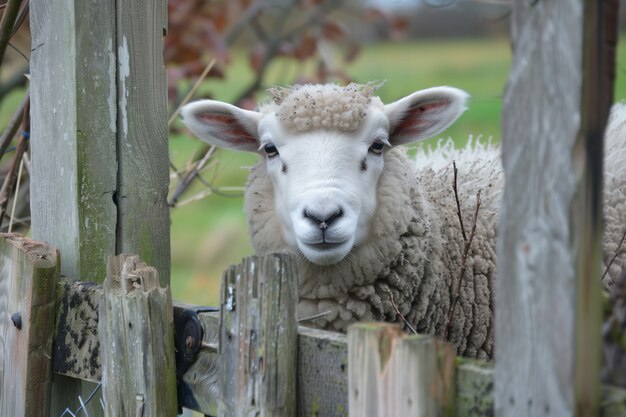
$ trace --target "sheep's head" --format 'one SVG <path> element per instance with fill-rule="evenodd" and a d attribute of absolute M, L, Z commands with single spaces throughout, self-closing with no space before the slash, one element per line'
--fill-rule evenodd
<path fill-rule="evenodd" d="M 185 106 L 182 112 L 185 124 L 200 138 L 215 145 L 242 151 L 257 152 L 263 156 L 274 190 L 274 203 L 284 241 L 295 251 L 300 251 L 312 264 L 327 265 L 337 263 L 370 237 L 370 226 L 376 209 L 378 179 L 384 169 L 384 154 L 387 148 L 424 139 L 441 132 L 457 119 L 465 109 L 466 92 L 448 87 L 438 87 L 419 91 L 385 106 L 378 97 L 372 96 L 375 87 L 352 84 L 346 87 L 331 85 L 310 85 L 270 90 L 273 102 L 261 107 L 260 112 L 244 110 L 225 103 L 208 100 L 195 102 Z"/>

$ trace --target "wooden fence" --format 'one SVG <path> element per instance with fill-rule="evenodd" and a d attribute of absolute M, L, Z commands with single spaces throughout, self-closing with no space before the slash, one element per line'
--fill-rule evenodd
<path fill-rule="evenodd" d="M 130 416 L 173 416 L 181 406 L 210 415 L 349 416 L 626 416 L 626 390 L 600 386 L 600 297 L 599 292 L 602 134 L 611 99 L 617 1 L 515 1 L 512 15 L 513 65 L 505 97 L 502 150 L 506 181 L 500 227 L 496 312 L 496 364 L 454 358 L 452 346 L 428 336 L 407 336 L 392 324 L 357 323 L 344 335 L 306 328 L 296 323 L 297 279 L 291 256 L 280 254 L 248 259 L 225 272 L 219 311 L 172 302 L 169 287 L 169 220 L 166 200 L 168 177 L 165 82 L 161 51 L 166 25 L 165 0 L 126 0 L 91 2 L 60 0 L 52 7 L 46 2 L 31 1 L 32 56 L 31 60 L 32 218 L 34 241 L 10 234 L 0 237 L 0 416 L 58 416 L 85 410 L 87 397 L 95 391 L 89 415 Z"/>

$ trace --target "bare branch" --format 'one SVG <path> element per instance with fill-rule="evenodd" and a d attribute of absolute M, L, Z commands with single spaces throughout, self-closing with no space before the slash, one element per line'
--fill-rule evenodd
<path fill-rule="evenodd" d="M 457 213 L 460 224 L 461 229 L 464 242 L 467 243 L 467 238 L 465 230 L 461 213 L 460 205 L 457 185 L 458 187 L 457 177 L 458 169 L 457 169 L 455 161 L 453 161 L 453 187 L 454 193 L 457 209 Z"/>
<path fill-rule="evenodd" d="M 8 0 L 7 6 L 0 22 L 0 66 L 2 63 L 7 46 L 12 35 L 20 7 L 22 3 L 22 0 Z"/>
<path fill-rule="evenodd" d="M 183 175 L 181 181 L 170 199 L 169 204 L 171 207 L 175 207 L 179 198 L 187 189 L 191 184 L 195 178 L 199 176 L 200 171 L 215 152 L 216 148 L 213 146 L 205 146 L 202 156 L 199 160 L 189 166 Z"/>
<path fill-rule="evenodd" d="M 606 267 L 604 272 L 601 277 L 601 281 L 603 280 L 609 271 L 612 265 L 616 259 L 620 252 L 620 250 L 626 238 L 626 227 L 625 227 L 619 243 L 615 251 L 614 255 Z"/>
<path fill-rule="evenodd" d="M 413 334 L 417 335 L 418 334 L 416 330 L 414 328 L 408 321 L 401 313 L 398 308 L 394 300 L 392 291 L 389 289 L 384 289 L 382 290 L 388 293 L 390 297 L 390 301 L 397 315 L 402 319 L 405 324 Z"/>
<path fill-rule="evenodd" d="M 181 108 L 190 100 L 193 95 L 197 90 L 217 61 L 213 58 L 207 65 L 201 74 L 187 94 L 179 105 L 173 113 L 168 121 L 168 128 L 171 128 L 179 113 Z"/>
<path fill-rule="evenodd" d="M 14 137 L 18 130 L 23 117 L 25 107 L 28 105 L 30 98 L 29 92 L 27 91 L 20 105 L 9 122 L 7 126 L 0 137 L 0 157 L 2 157 L 11 143 Z"/>
<path fill-rule="evenodd" d="M 17 172 L 21 164 L 22 157 L 28 145 L 28 138 L 30 131 L 29 107 L 29 102 L 28 100 L 23 110 L 22 129 L 23 133 L 18 142 L 17 149 L 9 170 L 4 182 L 0 191 L 0 226 L 2 223 L 7 209 L 9 198 L 14 188 L 17 176 Z"/>
<path fill-rule="evenodd" d="M 469 239 L 465 243 L 465 244 L 461 267 L 460 269 L 453 303 L 449 311 L 447 321 L 443 336 L 444 339 L 448 339 L 447 338 L 453 315 L 460 297 L 460 293 L 462 282 L 467 266 L 467 260 L 472 241 L 475 235 L 475 230 L 476 230 L 478 214 L 481 202 L 480 197 L 481 191 L 479 190 L 476 197 L 476 206 L 473 218 L 473 224 Z"/>

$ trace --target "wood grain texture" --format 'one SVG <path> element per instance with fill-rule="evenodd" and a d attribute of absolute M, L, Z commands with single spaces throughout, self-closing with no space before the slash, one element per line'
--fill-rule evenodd
<path fill-rule="evenodd" d="M 325 331 L 299 326 L 298 331 L 298 378 L 297 382 L 298 410 L 296 415 L 303 417 L 317 416 L 340 417 L 348 414 L 348 383 L 347 340 L 345 334 Z M 60 303 L 60 309 L 69 311 L 57 315 L 68 317 L 65 326 L 75 335 L 87 334 L 86 339 L 81 342 L 79 338 L 65 337 L 55 343 L 68 345 L 61 350 L 69 352 L 77 352 L 74 360 L 87 366 L 68 367 L 64 370 L 55 367 L 56 379 L 63 377 L 64 382 L 74 383 L 79 380 L 64 377 L 65 372 L 78 378 L 101 380 L 101 349 L 80 349 L 78 344 L 93 345 L 94 327 L 101 298 L 102 287 L 77 282 L 70 284 L 62 282 L 58 285 L 59 299 L 69 301 Z M 486 417 L 494 415 L 494 371 L 492 363 L 456 358 L 456 411 L 458 417 Z M 182 406 L 210 415 L 217 415 L 217 406 L 220 396 L 219 377 L 220 367 L 217 353 L 203 348 L 196 361 L 183 377 L 185 395 L 180 398 Z M 626 390 L 604 386 L 602 391 L 601 416 L 626 417 Z M 204 341 L 213 344 L 219 340 L 219 313 L 200 313 L 199 317 L 205 329 Z M 78 406 L 78 399 L 76 395 L 64 399 L 66 406 L 72 406 L 74 411 Z M 83 399 L 91 392 L 86 385 L 79 392 Z M 78 305 L 82 307 L 76 314 L 70 312 Z M 93 312 L 84 311 L 85 308 L 94 308 Z M 87 298 L 80 302 L 81 297 Z"/>
<path fill-rule="evenodd" d="M 54 329 L 54 314 L 56 298 L 56 283 L 59 278 L 59 255 L 55 249 L 45 244 L 27 239 L 15 234 L 0 234 L 0 416 L 49 416 L 52 377 L 51 354 Z"/>
<path fill-rule="evenodd" d="M 56 2 L 32 2 L 30 9 L 30 24 L 32 36 L 31 73 L 31 148 L 32 152 L 31 197 L 32 234 L 34 238 L 51 244 L 59 249 L 63 257 L 61 273 L 71 278 L 102 283 L 106 273 L 105 258 L 115 253 L 116 208 L 112 198 L 116 187 L 116 113 L 115 2 L 111 0 L 92 2 L 63 0 Z"/>
<path fill-rule="evenodd" d="M 223 416 L 239 416 L 248 415 L 293 417 L 296 413 L 297 316 L 296 312 L 297 298 L 297 284 L 293 257 L 288 254 L 273 254 L 265 256 L 245 258 L 241 265 L 231 267 L 225 272 L 222 285 L 220 336 L 219 344 L 220 354 L 220 398 L 218 402 L 218 415 Z"/>
<path fill-rule="evenodd" d="M 122 0 L 116 2 L 117 11 L 118 93 L 118 141 L 117 158 L 119 164 L 117 202 L 117 253 L 136 253 L 148 264 L 154 266 L 159 273 L 162 285 L 169 284 L 170 268 L 169 208 L 167 202 L 169 179 L 166 79 L 163 61 L 163 38 L 167 27 L 166 0 Z"/>
<path fill-rule="evenodd" d="M 602 136 L 608 110 L 608 103 L 599 95 L 607 89 L 605 74 L 597 77 L 598 67 L 606 64 L 602 53 L 594 50 L 602 48 L 598 10 L 604 2 L 573 0 L 566 2 L 515 2 L 512 16 L 513 62 L 504 99 L 502 148 L 505 186 L 499 227 L 497 295 L 495 300 L 496 332 L 495 408 L 497 416 L 598 415 L 600 390 L 599 380 L 601 237 Z"/>
<path fill-rule="evenodd" d="M 160 287 L 158 274 L 154 268 L 148 267 L 135 256 L 120 255 L 109 259 L 109 269 L 104 286 L 104 294 L 99 309 L 98 331 L 102 355 L 102 391 L 107 416 L 129 416 L 138 415 L 170 417 L 176 415 L 177 408 L 173 324 L 173 308 L 169 287 Z M 137 415 L 138 408 L 144 411 Z"/>
<path fill-rule="evenodd" d="M 439 342 L 428 336 L 407 336 L 397 325 L 385 323 L 358 323 L 348 327 L 348 351 L 349 415 L 356 417 L 376 417 L 395 416 L 416 417 L 439 416 L 453 416 L 455 403 L 454 349 L 449 343 Z"/>

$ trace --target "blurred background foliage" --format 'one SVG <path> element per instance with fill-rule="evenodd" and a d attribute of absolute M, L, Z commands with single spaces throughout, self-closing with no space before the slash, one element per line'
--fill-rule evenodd
<path fill-rule="evenodd" d="M 386 81 L 378 93 L 385 102 L 393 101 L 416 90 L 437 85 L 451 85 L 468 91 L 472 98 L 467 111 L 456 124 L 443 133 L 461 147 L 471 137 L 499 142 L 502 97 L 511 61 L 509 34 L 510 1 L 504 0 L 468 1 L 375 0 L 367 1 L 300 0 L 231 1 L 170 0 L 170 25 L 166 49 L 171 103 L 179 103 L 209 63 L 215 61 L 207 77 L 194 94 L 194 98 L 211 98 L 253 109 L 259 100 L 265 100 L 264 90 L 269 86 L 299 83 Z M 171 158 L 183 177 L 194 171 L 192 160 L 201 160 L 205 152 L 212 152 L 201 175 L 205 183 L 196 181 L 180 195 L 176 191 L 180 181 L 172 177 L 172 194 L 179 206 L 172 211 L 172 283 L 175 297 L 197 303 L 214 304 L 218 301 L 221 270 L 254 251 L 249 243 L 241 195 L 249 167 L 257 161 L 256 155 L 198 148 L 199 141 L 189 136 L 180 122 L 175 122 L 171 134 Z M 615 99 L 626 99 L 626 42 L 620 42 Z M 432 138 L 425 146 L 434 145 L 440 138 Z"/>
<path fill-rule="evenodd" d="M 265 97 L 265 88 L 298 83 L 386 81 L 378 93 L 385 102 L 393 101 L 416 90 L 438 85 L 451 85 L 468 91 L 472 97 L 467 111 L 456 124 L 443 133 L 461 147 L 471 137 L 499 142 L 502 96 L 511 62 L 509 32 L 511 0 L 168 0 L 169 25 L 164 52 L 168 81 L 170 124 L 172 247 L 172 287 L 175 299 L 206 305 L 217 304 L 222 269 L 252 253 L 243 212 L 242 193 L 249 167 L 258 161 L 254 154 L 240 154 L 211 148 L 191 136 L 176 116 L 179 105 L 189 99 L 212 98 L 252 109 Z M 0 126 L 3 130 L 0 153 L 0 220 L 2 230 L 28 231 L 28 124 L 26 96 L 30 42 L 27 1 L 0 0 L 1 25 L 0 32 Z M 618 53 L 616 100 L 626 100 L 626 36 L 622 35 Z M 626 30 L 626 0 L 622 0 L 620 29 Z M 426 146 L 435 145 L 439 137 L 426 141 Z"/>

